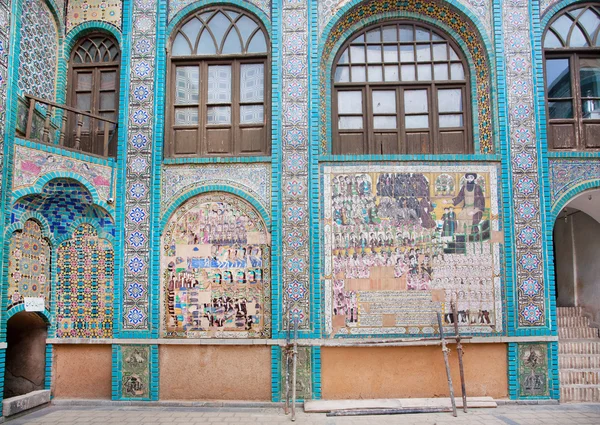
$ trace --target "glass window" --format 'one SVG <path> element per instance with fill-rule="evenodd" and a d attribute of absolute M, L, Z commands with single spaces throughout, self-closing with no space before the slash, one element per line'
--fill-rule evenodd
<path fill-rule="evenodd" d="M 165 155 L 172 157 L 246 155 L 267 155 L 270 150 L 267 109 L 269 96 L 266 92 L 268 73 L 268 49 L 266 32 L 258 20 L 250 14 L 232 7 L 212 7 L 195 12 L 175 30 L 171 38 L 170 71 L 170 116 Z M 351 73 L 346 70 L 348 80 Z"/>

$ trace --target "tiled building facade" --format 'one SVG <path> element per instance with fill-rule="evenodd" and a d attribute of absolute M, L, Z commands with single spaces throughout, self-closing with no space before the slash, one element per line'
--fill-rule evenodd
<path fill-rule="evenodd" d="M 443 370 L 423 384 L 418 377 L 432 373 L 429 363 L 442 364 L 440 351 L 418 341 L 436 338 L 438 310 L 450 332 L 455 319 L 471 338 L 466 350 L 469 394 L 517 399 L 560 398 L 556 289 L 552 232 L 556 218 L 573 197 L 600 186 L 600 143 L 588 140 L 586 149 L 549 147 L 549 129 L 557 112 L 548 108 L 542 41 L 547 28 L 565 9 L 595 4 L 581 1 L 465 0 L 400 1 L 352 0 L 172 0 L 0 0 L 0 115 L 3 213 L 0 336 L 7 341 L 7 323 L 38 300 L 38 314 L 48 325 L 45 386 L 57 397 L 111 398 L 117 400 L 221 399 L 280 400 L 283 388 L 283 347 L 290 324 L 297 323 L 300 341 L 299 389 L 302 398 L 426 397 L 445 393 Z M 115 101 L 119 108 L 84 106 L 86 93 L 74 52 L 82 39 L 100 34 L 118 45 L 117 86 L 102 82 L 97 96 Z M 103 115 L 117 122 L 110 155 L 93 155 L 69 145 L 61 129 L 77 137 L 90 126 L 44 100 Z M 367 340 L 394 339 L 395 347 L 361 347 Z M 381 106 L 375 98 L 385 90 L 395 92 L 393 105 Z M 194 51 L 184 58 L 177 38 L 181 32 Z M 77 375 L 88 360 L 99 365 L 88 378 Z M 252 91 L 243 76 L 262 71 Z M 408 131 L 417 119 L 426 119 L 428 130 Z M 233 46 L 227 34 L 240 34 L 239 59 Z M 210 26 L 212 20 L 224 19 L 229 33 Z M 208 28 L 216 47 L 204 52 Z M 386 146 L 394 130 L 400 145 Z M 464 148 L 448 148 L 458 136 Z M 0 347 L 3 360 L 11 340 Z M 591 26 L 600 16 L 591 8 Z M 369 148 L 348 149 L 350 142 Z M 109 51 L 106 40 L 95 47 Z M 232 61 L 229 71 L 218 61 Z M 429 100 L 417 106 L 421 94 Z M 582 101 L 596 101 L 587 93 Z M 459 314 L 449 311 L 453 301 Z"/>

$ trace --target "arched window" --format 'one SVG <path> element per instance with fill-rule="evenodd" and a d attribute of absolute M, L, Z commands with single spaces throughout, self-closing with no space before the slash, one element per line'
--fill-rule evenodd
<path fill-rule="evenodd" d="M 70 60 L 70 70 L 68 90 L 68 100 L 69 106 L 116 122 L 118 118 L 119 95 L 118 97 L 119 83 L 120 49 L 115 39 L 107 34 L 95 33 L 86 36 L 79 40 L 72 50 Z M 83 124 L 81 130 L 80 150 L 102 156 L 105 152 L 104 121 L 83 117 Z M 77 120 L 75 114 L 69 112 L 69 136 L 65 140 L 70 147 L 76 147 L 75 136 L 77 129 Z M 114 155 L 117 146 L 113 143 L 110 147 L 109 154 Z M 110 125 L 109 130 L 113 139 L 114 126 Z"/>
<path fill-rule="evenodd" d="M 564 10 L 552 19 L 545 32 L 543 42 L 545 65 L 549 148 L 556 150 L 583 150 L 600 148 L 600 5 L 578 4 Z"/>
<path fill-rule="evenodd" d="M 333 154 L 441 154 L 471 153 L 473 149 L 471 139 L 469 77 L 466 62 L 455 43 L 438 30 L 420 23 L 400 21 L 383 23 L 367 28 L 356 34 L 341 48 L 334 62 L 333 83 Z"/>
<path fill-rule="evenodd" d="M 167 132 L 166 156 L 175 157 L 214 156 L 238 156 L 268 154 L 270 150 L 268 88 L 269 43 L 265 29 L 256 18 L 241 10 L 229 7 L 213 7 L 199 11 L 180 24 L 173 34 L 169 51 L 170 62 L 169 95 L 169 118 Z"/>

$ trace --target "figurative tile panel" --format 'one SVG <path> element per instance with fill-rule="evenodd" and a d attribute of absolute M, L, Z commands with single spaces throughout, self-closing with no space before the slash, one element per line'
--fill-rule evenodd
<path fill-rule="evenodd" d="M 549 176 L 550 182 L 551 204 L 553 205 L 573 188 L 579 185 L 594 181 L 600 180 L 600 161 L 594 159 L 582 160 L 567 160 L 551 159 L 549 162 Z"/>
<path fill-rule="evenodd" d="M 51 153 L 22 146 L 16 144 L 15 148 L 14 163 L 13 191 L 27 187 L 33 186 L 39 179 L 50 173 L 72 173 L 80 176 L 89 182 L 96 190 L 101 200 L 105 201 L 112 196 L 114 188 L 111 188 L 112 172 L 112 167 L 92 163 L 57 154 Z"/>
<path fill-rule="evenodd" d="M 189 5 L 195 2 L 197 0 L 169 0 L 169 6 L 168 19 L 169 21 L 180 11 Z M 240 3 L 248 3 L 252 4 L 256 6 L 260 9 L 269 17 L 271 13 L 271 0 L 241 0 Z"/>
<path fill-rule="evenodd" d="M 487 50 L 480 36 L 478 28 L 460 12 L 446 2 L 440 1 L 434 1 L 424 2 L 420 0 L 411 0 L 399 2 L 388 2 L 376 0 L 371 0 L 360 3 L 352 8 L 332 26 L 322 50 L 323 54 L 320 71 L 321 91 L 320 95 L 322 111 L 328 111 L 327 103 L 330 99 L 329 89 L 330 85 L 331 64 L 341 42 L 346 32 L 367 18 L 383 14 L 404 13 L 410 13 L 423 16 L 447 26 L 459 36 L 466 47 L 465 53 L 474 69 L 471 73 L 471 78 L 476 89 L 472 96 L 476 99 L 473 115 L 478 121 L 477 127 L 479 134 L 480 153 L 494 153 L 494 140 L 492 127 L 491 88 L 491 78 L 490 65 L 487 55 Z M 323 153 L 327 153 L 328 138 L 327 119 L 321 119 L 321 145 Z"/>
<path fill-rule="evenodd" d="M 66 21 L 66 31 L 68 32 L 80 24 L 89 21 L 102 21 L 108 23 L 121 30 L 121 20 L 122 0 L 72 0 L 68 2 Z"/>
<path fill-rule="evenodd" d="M 53 235 L 59 239 L 66 237 L 73 223 L 83 219 L 92 221 L 98 224 L 105 232 L 114 236 L 115 228 L 113 219 L 107 211 L 95 205 L 92 197 L 87 189 L 77 181 L 70 179 L 55 179 L 48 182 L 39 194 L 33 194 L 22 197 L 14 204 L 11 216 L 11 223 L 19 220 L 23 213 L 32 212 L 38 213 L 44 216 Z"/>
<path fill-rule="evenodd" d="M 258 164 L 247 164 L 173 165 L 164 166 L 162 176 L 162 198 L 163 211 L 174 201 L 185 193 L 198 187 L 210 185 L 224 185 L 239 189 L 259 201 L 266 211 L 271 211 L 271 169 L 270 164 Z"/>
<path fill-rule="evenodd" d="M 543 251 L 543 231 L 540 220 L 534 220 L 540 215 L 540 192 L 538 164 L 537 138 L 533 136 L 537 133 L 535 114 L 537 100 L 534 97 L 533 76 L 531 63 L 532 53 L 532 34 L 529 13 L 530 2 L 523 0 L 513 0 L 504 4 L 502 8 L 502 23 L 504 36 L 504 53 L 511 59 L 506 61 L 507 112 L 510 135 L 510 154 L 512 186 L 511 207 L 515 213 L 513 230 L 514 262 L 516 270 L 516 307 L 516 327 L 546 326 L 547 321 Z"/>
<path fill-rule="evenodd" d="M 58 45 L 58 31 L 56 22 L 50 10 L 43 0 L 29 0 L 22 2 L 22 17 L 20 39 L 19 67 L 18 88 L 24 94 L 29 94 L 49 100 L 55 100 L 55 92 Z"/>
<path fill-rule="evenodd" d="M 162 273 L 164 292 L 164 336 L 193 338 L 208 337 L 269 337 L 270 330 L 270 252 L 268 231 L 259 215 L 250 205 L 238 198 L 227 194 L 215 192 L 193 198 L 177 209 L 169 221 L 162 239 Z"/>
<path fill-rule="evenodd" d="M 502 312 L 498 207 L 496 167 L 490 166 L 409 166 L 366 165 L 362 166 L 325 166 L 323 179 L 324 211 L 322 226 L 324 234 L 324 265 L 326 330 L 338 334 L 411 334 L 432 333 L 437 326 L 436 312 L 441 311 L 447 326 L 458 321 L 466 331 L 484 333 L 502 331 Z M 450 302 L 457 304 L 457 318 L 451 313 Z"/>
<path fill-rule="evenodd" d="M 49 301 L 51 277 L 50 271 L 51 255 L 50 245 L 45 237 L 39 224 L 31 219 L 24 222 L 23 229 L 13 233 L 10 243 L 8 265 L 8 309 L 23 302 L 25 297 L 43 298 L 46 308 L 49 308 Z"/>
<path fill-rule="evenodd" d="M 121 393 L 123 398 L 130 399 L 142 399 L 150 397 L 150 377 L 151 351 L 150 346 L 144 345 L 122 345 L 121 350 L 122 373 L 121 376 Z"/>
<path fill-rule="evenodd" d="M 56 327 L 56 337 L 61 338 L 111 338 L 113 334 L 114 252 L 112 245 L 108 240 L 98 237 L 96 230 L 90 224 L 82 224 L 74 231 L 72 239 L 67 240 L 58 246 L 57 252 Z"/>
<path fill-rule="evenodd" d="M 519 397 L 543 397 L 549 395 L 548 374 L 548 345 L 540 343 L 534 343 L 530 344 L 518 344 L 518 363 Z"/>

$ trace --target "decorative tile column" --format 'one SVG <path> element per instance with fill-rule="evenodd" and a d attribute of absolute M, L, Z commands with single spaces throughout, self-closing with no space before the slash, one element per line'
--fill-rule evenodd
<path fill-rule="evenodd" d="M 6 117 L 6 102 L 8 79 L 9 42 L 10 38 L 10 11 L 11 5 L 9 0 L 0 0 L 0 164 L 2 164 L 4 170 L 4 144 Z M 2 195 L 3 172 L 0 172 L 0 200 Z"/>

